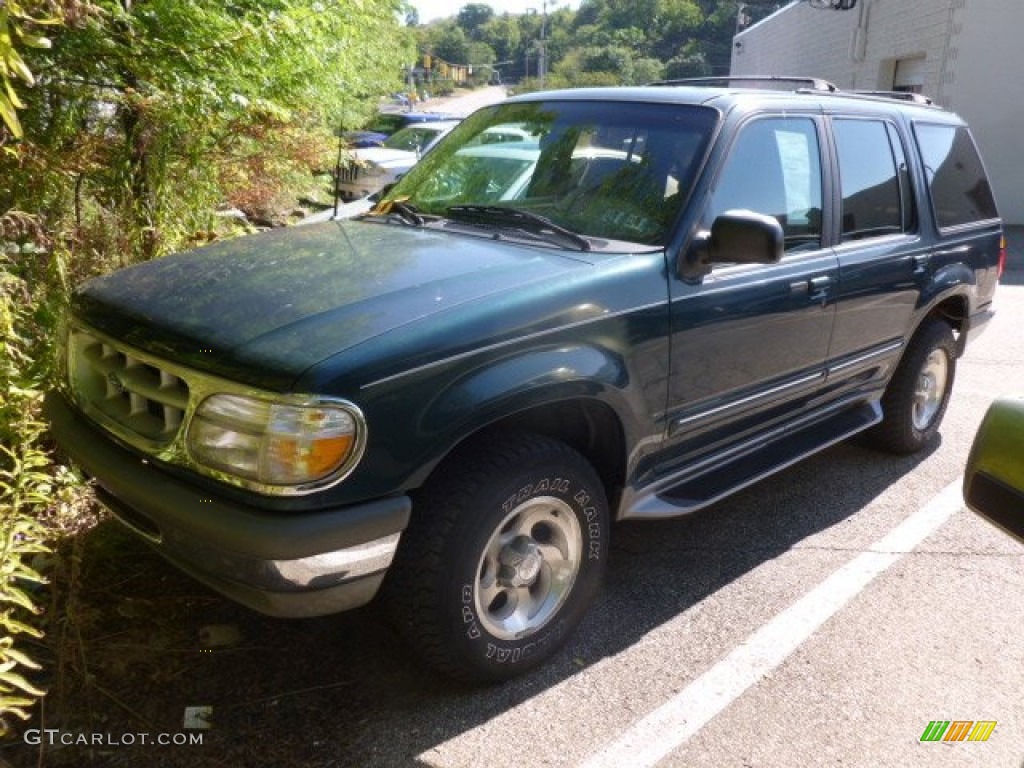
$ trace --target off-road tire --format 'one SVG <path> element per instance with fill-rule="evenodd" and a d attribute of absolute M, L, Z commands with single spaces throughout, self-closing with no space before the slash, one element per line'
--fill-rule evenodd
<path fill-rule="evenodd" d="M 495 682 L 516 676 L 548 660 L 569 638 L 597 594 L 609 554 L 609 515 L 604 490 L 592 467 L 578 452 L 558 441 L 529 432 L 493 434 L 470 442 L 447 460 L 414 498 L 413 514 L 383 587 L 383 602 L 393 624 L 421 657 L 441 673 L 466 682 Z"/>
<path fill-rule="evenodd" d="M 876 446 L 897 454 L 912 454 L 924 448 L 937 434 L 948 404 L 954 382 L 956 363 L 956 344 L 950 324 L 931 317 L 925 321 L 911 340 L 882 398 L 883 420 L 870 433 Z"/>

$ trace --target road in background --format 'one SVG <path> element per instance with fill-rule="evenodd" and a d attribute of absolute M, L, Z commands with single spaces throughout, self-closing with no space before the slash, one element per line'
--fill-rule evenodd
<path fill-rule="evenodd" d="M 452 96 L 436 97 L 419 102 L 415 106 L 415 111 L 443 112 L 463 117 L 481 107 L 496 103 L 506 98 L 507 91 L 504 86 L 488 86 L 468 91 L 457 90 Z"/>

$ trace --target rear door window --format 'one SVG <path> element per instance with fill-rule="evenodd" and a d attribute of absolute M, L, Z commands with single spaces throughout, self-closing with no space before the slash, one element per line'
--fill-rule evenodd
<path fill-rule="evenodd" d="M 914 123 L 914 131 L 923 161 L 933 209 L 938 227 L 943 229 L 966 225 L 999 218 L 992 192 L 979 155 L 969 132 L 962 126 L 922 123 Z"/>
<path fill-rule="evenodd" d="M 906 214 L 910 198 L 909 189 L 903 189 L 906 182 L 906 163 L 898 137 L 884 121 L 867 119 L 836 119 L 833 125 L 838 157 L 842 198 L 841 227 L 841 242 L 902 233 L 913 219 Z"/>

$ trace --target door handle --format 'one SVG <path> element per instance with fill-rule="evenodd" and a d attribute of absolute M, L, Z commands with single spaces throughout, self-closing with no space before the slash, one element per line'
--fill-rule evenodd
<path fill-rule="evenodd" d="M 795 294 L 804 294 L 809 293 L 810 287 L 809 281 L 805 280 L 790 283 L 790 293 Z"/>
<path fill-rule="evenodd" d="M 830 277 L 826 276 L 820 276 L 809 279 L 808 283 L 811 291 L 815 293 L 825 291 L 832 282 Z"/>
<path fill-rule="evenodd" d="M 794 294 L 810 294 L 814 296 L 818 295 L 827 290 L 832 281 L 830 277 L 826 276 L 819 276 L 812 278 L 790 283 L 790 292 Z"/>

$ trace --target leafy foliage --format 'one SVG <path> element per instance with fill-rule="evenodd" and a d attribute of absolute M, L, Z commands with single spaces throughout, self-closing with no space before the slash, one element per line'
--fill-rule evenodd
<path fill-rule="evenodd" d="M 41 667 L 20 648 L 17 636 L 41 637 L 41 631 L 30 621 L 40 612 L 33 590 L 44 582 L 43 576 L 31 565 L 33 558 L 48 551 L 46 526 L 40 521 L 41 513 L 50 505 L 54 487 L 52 459 L 38 446 L 45 428 L 38 417 L 40 394 L 38 382 L 46 366 L 34 355 L 39 341 L 37 324 L 32 316 L 33 306 L 25 280 L 16 273 L 11 256 L 35 258 L 38 246 L 29 239 L 40 234 L 35 222 L 23 214 L 9 214 L 0 219 L 0 736 L 8 729 L 7 716 L 28 719 L 28 709 L 44 692 L 31 682 L 29 673 Z M 11 235 L 27 241 L 23 246 L 7 238 Z"/>
<path fill-rule="evenodd" d="M 47 49 L 51 44 L 50 39 L 36 31 L 40 28 L 61 23 L 60 9 L 46 8 L 44 3 L 9 0 L 0 5 L 0 80 L 4 88 L 0 91 L 0 119 L 15 138 L 22 138 L 23 130 L 16 111 L 25 107 L 14 84 L 19 81 L 26 86 L 34 85 L 35 79 L 18 49 L 31 48 Z"/>
<path fill-rule="evenodd" d="M 26 92 L 21 118 L 27 140 L 9 145 L 0 161 L 0 175 L 7 171 L 8 184 L 0 180 L 0 211 L 16 207 L 41 214 L 49 230 L 71 232 L 74 245 L 144 259 L 188 244 L 194 233 L 211 231 L 213 208 L 302 194 L 312 172 L 329 166 L 335 130 L 360 124 L 375 106 L 378 96 L 398 86 L 402 63 L 411 56 L 410 37 L 398 24 L 399 0 L 370 3 L 360 0 L 201 0 L 185 3 L 174 0 L 93 0 L 70 23 L 51 32 L 52 46 L 26 54 L 25 61 L 43 85 Z M 258 169 L 262 175 L 241 173 L 257 154 L 275 159 Z M 241 192 L 233 184 L 242 176 L 247 180 Z"/>
<path fill-rule="evenodd" d="M 575 87 L 597 84 L 609 85 L 638 84 L 664 78 L 728 74 L 732 38 L 741 20 L 749 24 L 782 7 L 783 3 L 769 0 L 583 0 L 577 12 L 559 8 L 546 14 L 495 15 L 490 6 L 480 3 L 467 4 L 452 18 L 440 20 L 418 30 L 420 48 L 456 63 L 467 63 L 468 45 L 475 41 L 489 46 L 505 80 L 520 80 L 520 91 L 540 86 L 538 67 L 542 47 L 546 60 L 546 87 Z"/>
<path fill-rule="evenodd" d="M 68 523 L 66 511 L 81 506 L 82 483 L 50 457 L 40 410 L 43 389 L 53 380 L 58 311 L 70 284 L 94 273 L 220 236 L 232 227 L 213 214 L 218 207 L 234 204 L 256 214 L 279 208 L 318 184 L 312 173 L 331 166 L 337 129 L 362 124 L 383 94 L 398 86 L 402 64 L 411 58 L 411 34 L 398 25 L 402 0 L 93 0 L 0 0 L 0 733 L 8 728 L 11 717 L 24 719 L 43 690 L 36 684 L 38 664 L 25 650 L 25 642 L 39 637 L 46 623 L 37 606 L 45 553 Z"/>

